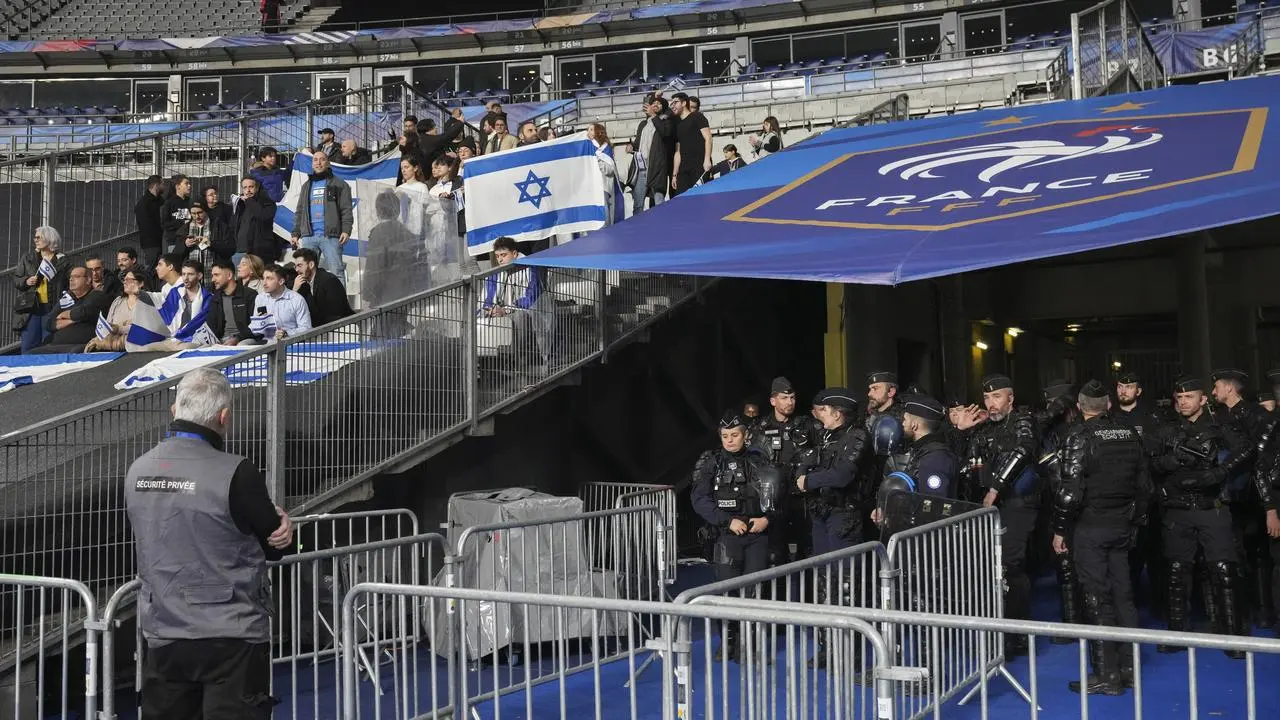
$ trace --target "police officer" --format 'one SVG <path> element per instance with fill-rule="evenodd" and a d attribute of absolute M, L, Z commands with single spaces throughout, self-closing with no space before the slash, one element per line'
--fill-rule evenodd
<path fill-rule="evenodd" d="M 1006 617 L 1017 619 L 1030 619 L 1030 582 L 1026 567 L 1027 550 L 1037 521 L 1040 487 L 1034 456 L 1038 447 L 1033 417 L 1025 408 L 1016 408 L 1011 379 L 1004 375 L 996 374 L 985 377 L 981 384 L 986 414 L 957 413 L 957 428 L 968 431 L 969 447 L 969 464 L 973 471 L 973 483 L 986 491 L 981 502 L 986 506 L 998 506 L 1004 531 L 1002 539 L 1002 564 L 1006 587 L 1004 608 Z M 1009 633 L 1006 637 L 1006 658 L 1027 653 L 1027 637 Z"/>
<path fill-rule="evenodd" d="M 702 454 L 695 468 L 691 496 L 694 509 L 702 519 L 718 533 L 715 541 L 713 558 L 715 579 L 719 581 L 767 569 L 769 560 L 769 530 L 781 491 L 781 478 L 758 450 L 747 445 L 746 420 L 740 412 L 730 409 L 719 422 L 720 449 Z M 726 623 L 720 657 L 738 658 L 740 650 L 735 623 Z"/>
<path fill-rule="evenodd" d="M 1168 582 L 1164 575 L 1167 565 L 1164 559 L 1162 541 L 1162 518 L 1158 503 L 1149 503 L 1148 508 L 1148 522 L 1139 528 L 1134 548 L 1130 554 L 1131 579 L 1136 595 L 1145 569 L 1148 580 L 1146 587 L 1151 611 L 1155 617 L 1161 619 L 1165 617 L 1167 602 L 1163 595 Z M 1144 396 L 1144 390 L 1140 376 L 1134 371 L 1125 371 L 1117 375 L 1115 389 L 1116 402 L 1110 413 L 1114 420 L 1133 429 L 1145 443 L 1148 435 L 1154 434 L 1161 419 Z"/>
<path fill-rule="evenodd" d="M 1115 420 L 1130 427 L 1141 436 L 1149 429 L 1159 422 L 1154 410 L 1143 396 L 1144 389 L 1139 375 L 1131 370 L 1117 375 L 1115 390 L 1116 404 L 1110 412 Z"/>
<path fill-rule="evenodd" d="M 1259 440 L 1259 456 L 1255 468 L 1254 481 L 1263 513 L 1263 525 L 1266 533 L 1271 574 L 1269 580 L 1271 606 L 1262 611 L 1271 613 L 1272 618 L 1280 617 L 1280 609 L 1275 606 L 1280 597 L 1280 515 L 1277 502 L 1280 498 L 1280 414 L 1273 410 Z M 1274 387 L 1280 384 L 1280 369 L 1274 369 L 1268 372 L 1268 378 Z M 1280 637 L 1280 627 L 1276 634 Z"/>
<path fill-rule="evenodd" d="M 266 560 L 277 559 L 292 542 L 292 526 L 286 514 L 271 503 L 263 476 L 251 461 L 222 450 L 230 416 L 231 388 L 220 371 L 204 368 L 191 371 L 177 385 L 173 422 L 162 442 L 133 462 L 126 477 L 125 502 L 135 538 L 139 580 L 138 621 L 147 645 L 141 710 L 147 718 L 205 718 L 209 720 L 252 720 L 269 718 L 276 700 L 270 696 L 271 604 Z"/>
<path fill-rule="evenodd" d="M 868 406 L 867 431 L 871 431 L 878 416 L 884 414 L 889 414 L 901 422 L 904 412 L 901 404 L 897 402 L 898 388 L 898 376 L 893 371 L 877 370 L 868 374 L 866 379 L 868 387 L 867 396 Z"/>
<path fill-rule="evenodd" d="M 886 536 L 907 528 L 942 518 L 941 514 L 931 518 L 918 500 L 918 495 L 954 499 L 958 490 L 961 462 L 941 428 L 946 413 L 941 403 L 931 397 L 921 394 L 913 394 L 904 397 L 900 403 L 903 411 L 903 434 L 910 446 L 901 473 L 910 479 L 912 498 L 907 499 L 907 505 L 897 503 L 882 492 L 876 508 L 871 515 L 872 522 L 881 527 Z M 896 517 L 889 507 L 890 503 L 894 505 L 904 517 Z"/>
<path fill-rule="evenodd" d="M 1060 481 L 1055 498 L 1053 524 L 1053 549 L 1064 556 L 1072 545 L 1084 599 L 1084 617 L 1089 623 L 1104 626 L 1138 627 L 1138 617 L 1130 583 L 1128 554 L 1136 526 L 1143 523 L 1151 488 L 1144 450 L 1137 432 L 1109 416 L 1110 402 L 1106 388 L 1095 380 L 1083 385 L 1077 400 L 1082 422 L 1074 424 L 1064 439 L 1060 461 Z M 1089 643 L 1093 672 L 1086 680 L 1085 691 L 1089 694 L 1120 695 L 1132 681 L 1133 656 L 1131 644 L 1096 641 Z M 1069 688 L 1076 693 L 1082 689 L 1079 681 L 1070 682 Z"/>
<path fill-rule="evenodd" d="M 1073 386 L 1065 380 L 1051 380 L 1044 389 L 1044 407 L 1035 415 L 1041 439 L 1040 464 L 1041 474 L 1047 481 L 1048 502 L 1045 509 L 1053 513 L 1052 499 L 1059 494 L 1061 482 L 1061 452 L 1067 436 L 1078 422 L 1077 403 Z M 1052 562 L 1055 571 L 1060 599 L 1061 622 L 1076 623 L 1081 620 L 1081 589 L 1076 576 L 1075 563 L 1071 549 L 1072 545 L 1069 536 L 1062 552 L 1054 552 Z M 1067 644 L 1074 641 L 1070 638 L 1053 637 L 1052 644 Z M 1051 538 L 1043 538 L 1043 545 L 1037 540 L 1037 547 L 1049 548 Z M 1052 526 L 1051 520 L 1045 525 Z"/>
<path fill-rule="evenodd" d="M 1230 513 L 1223 501 L 1226 480 L 1251 458 L 1228 434 L 1228 429 L 1218 424 L 1208 410 L 1204 382 L 1198 378 L 1183 377 L 1174 384 L 1174 402 L 1180 418 L 1176 423 L 1162 426 L 1151 468 L 1159 478 L 1159 497 L 1164 513 L 1163 539 L 1168 563 L 1168 627 L 1172 630 L 1189 630 L 1188 611 L 1193 570 L 1197 551 L 1201 551 L 1210 571 L 1211 597 L 1214 601 L 1206 604 L 1216 633 L 1244 634 L 1238 570 L 1238 555 L 1234 540 Z M 1157 647 L 1160 652 L 1179 652 L 1182 648 L 1164 645 Z M 1227 651 L 1229 657 L 1243 657 L 1243 653 Z"/>
<path fill-rule="evenodd" d="M 817 428 L 814 418 L 806 414 L 796 415 L 796 394 L 793 384 L 785 377 L 777 377 L 771 382 L 769 402 L 772 410 L 761 416 L 751 429 L 750 443 L 781 471 L 787 488 L 782 503 L 783 508 L 771 533 L 774 540 L 776 561 L 784 557 L 792 561 L 808 556 L 811 546 L 809 535 L 809 523 L 803 499 L 793 482 L 817 461 Z"/>

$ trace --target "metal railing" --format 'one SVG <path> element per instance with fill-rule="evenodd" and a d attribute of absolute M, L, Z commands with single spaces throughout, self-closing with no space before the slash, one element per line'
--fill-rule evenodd
<path fill-rule="evenodd" d="M 80 717 L 96 718 L 100 679 L 98 675 L 99 651 L 103 627 L 98 621 L 97 603 L 93 594 L 84 584 L 72 580 L 0 574 L 0 687 L 5 691 L 0 702 L 0 713 L 13 718 L 72 717 L 81 712 Z M 76 629 L 83 629 L 85 651 L 83 692 L 74 694 L 73 666 L 70 652 L 79 644 L 80 636 Z"/>
<path fill-rule="evenodd" d="M 838 125 L 840 128 L 856 127 L 902 121 L 910 119 L 910 100 L 908 95 L 900 94 L 851 119 Z"/>
<path fill-rule="evenodd" d="M 1085 10 L 1071 15 L 1071 61 L 1074 99 L 1079 99 L 1101 95 L 1114 94 L 1157 88 L 1166 85 L 1166 73 L 1136 13 L 1127 0 L 1105 0 Z"/>

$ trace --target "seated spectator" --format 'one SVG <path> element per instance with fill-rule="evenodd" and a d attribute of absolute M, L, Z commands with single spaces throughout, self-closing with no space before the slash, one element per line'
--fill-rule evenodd
<path fill-rule="evenodd" d="M 730 143 L 725 145 L 723 149 L 724 160 L 714 165 L 709 173 L 709 178 L 715 178 L 741 168 L 746 167 L 747 163 L 739 156 L 737 148 L 734 144 Z"/>
<path fill-rule="evenodd" d="M 533 121 L 527 120 L 519 124 L 517 135 L 518 137 L 518 146 L 524 146 L 538 143 L 540 140 L 536 125 Z"/>
<path fill-rule="evenodd" d="M 264 291 L 260 294 L 255 315 L 271 315 L 277 332 L 273 335 L 275 340 L 281 340 L 289 336 L 305 332 L 312 328 L 312 322 L 306 300 L 287 287 L 287 275 L 284 269 L 277 265 L 272 264 L 265 267 L 263 279 Z"/>
<path fill-rule="evenodd" d="M 272 203 L 278 203 L 284 197 L 285 191 L 289 183 L 289 173 L 287 169 L 278 167 L 279 157 L 277 149 L 267 146 L 259 149 L 258 160 L 250 169 L 249 176 L 254 179 Z M 242 185 L 242 199 L 243 197 L 243 183 Z"/>
<path fill-rule="evenodd" d="M 779 151 L 783 148 L 780 126 L 775 116 L 769 116 L 763 121 L 761 135 L 749 135 L 748 142 L 752 148 L 752 154 L 758 158 L 762 158 Z"/>
<path fill-rule="evenodd" d="M 140 274 L 140 279 L 143 284 L 141 289 L 145 291 L 152 289 L 152 281 L 151 268 L 145 267 L 140 263 L 138 251 L 131 246 L 125 246 L 118 249 L 116 253 L 117 266 L 116 275 L 121 284 L 122 289 L 125 274 L 136 269 Z"/>
<path fill-rule="evenodd" d="M 345 165 L 364 165 L 372 162 L 372 156 L 369 150 L 359 147 L 354 140 L 345 140 L 341 143 L 339 155 L 335 162 Z"/>
<path fill-rule="evenodd" d="M 157 290 L 150 293 L 152 304 L 158 308 L 162 306 L 172 290 L 180 286 L 181 282 L 181 269 L 183 261 L 182 255 L 175 253 L 164 253 L 156 263 L 156 277 L 155 281 L 159 286 Z"/>
<path fill-rule="evenodd" d="M 89 272 L 93 289 L 102 292 L 109 298 L 113 299 L 119 296 L 123 291 L 120 279 L 114 274 L 106 272 L 104 263 L 101 257 L 95 253 L 86 257 L 85 266 Z"/>
<path fill-rule="evenodd" d="M 241 200 L 235 208 L 235 254 L 232 258 L 232 263 L 239 263 L 238 257 L 247 254 L 255 254 L 265 262 L 277 262 L 283 255 L 283 242 L 275 235 L 274 226 L 276 210 L 276 203 L 263 193 L 258 180 L 252 176 L 241 180 Z"/>
<path fill-rule="evenodd" d="M 517 139 L 508 132 L 507 122 L 504 116 L 495 120 L 493 124 L 493 133 L 487 140 L 484 154 L 491 154 L 516 148 L 518 144 Z"/>
<path fill-rule="evenodd" d="M 318 134 L 320 142 L 314 149 L 313 153 L 322 153 L 329 157 L 331 162 L 336 162 L 341 148 L 335 140 L 335 131 L 331 128 L 326 127 L 320 130 Z"/>
<path fill-rule="evenodd" d="M 260 344 L 263 337 L 254 334 L 250 328 L 250 319 L 256 308 L 262 304 L 258 292 L 238 282 L 235 269 L 228 261 L 216 261 L 211 270 L 214 290 L 214 299 L 207 316 L 206 323 L 223 345 Z"/>
<path fill-rule="evenodd" d="M 235 249 L 235 240 L 226 226 L 214 221 L 208 215 L 204 203 L 196 203 L 191 206 L 187 235 L 178 251 L 183 259 L 198 262 L 202 267 L 211 267 L 217 260 L 229 260 Z M 205 281 L 206 286 L 211 286 L 211 278 Z"/>
<path fill-rule="evenodd" d="M 85 352 L 106 351 L 117 352 L 124 351 L 126 338 L 133 321 L 134 312 L 139 302 L 144 302 L 143 297 L 145 292 L 144 281 L 148 276 L 137 267 L 124 272 L 123 279 L 123 293 L 112 302 L 104 318 L 110 327 L 109 333 L 104 337 L 94 337 L 85 347 Z"/>
<path fill-rule="evenodd" d="M 391 190 L 384 190 L 376 196 L 374 206 L 378 221 L 369 232 L 365 252 L 365 265 L 361 285 L 361 295 L 366 307 L 378 307 L 409 296 L 426 289 L 429 284 L 428 272 L 422 253 L 422 244 L 401 220 L 401 202 L 399 196 Z"/>
<path fill-rule="evenodd" d="M 251 254 L 244 254 L 236 265 L 238 284 L 245 286 L 256 292 L 264 292 L 263 283 L 263 276 L 266 264 L 258 256 Z"/>
<path fill-rule="evenodd" d="M 210 185 L 202 190 L 203 205 L 211 222 L 218 223 L 229 229 L 233 226 L 234 219 L 232 205 L 220 200 L 220 195 L 217 187 Z"/>
<path fill-rule="evenodd" d="M 473 157 L 477 154 L 475 142 L 470 139 L 462 139 L 457 144 L 456 154 L 460 161 L 464 161 Z"/>
<path fill-rule="evenodd" d="M 557 135 L 554 129 L 550 126 L 545 126 L 538 130 L 538 137 L 541 142 L 545 142 L 556 139 Z"/>
<path fill-rule="evenodd" d="M 544 375 L 549 371 L 551 356 L 551 332 L 554 320 L 554 304 L 550 295 L 544 291 L 542 277 L 535 269 L 526 267 L 518 270 L 492 273 L 485 278 L 485 289 L 482 307 L 484 316 L 490 318 L 507 317 L 511 319 L 513 332 L 532 332 L 536 345 L 539 364 L 534 373 Z M 496 239 L 493 248 L 493 259 L 501 266 L 509 266 L 522 256 L 514 240 L 508 236 Z"/>
<path fill-rule="evenodd" d="M 212 295 L 204 286 L 204 268 L 198 261 L 186 260 L 181 265 L 181 284 L 172 290 L 166 300 L 166 304 L 171 303 L 176 295 L 176 307 L 173 315 L 168 324 L 171 331 L 176 338 L 186 329 L 198 328 L 198 324 L 193 327 L 192 322 L 208 312 L 207 304 L 211 301 Z"/>
<path fill-rule="evenodd" d="M 51 316 L 50 335 L 44 344 L 33 352 L 40 353 L 81 353 L 89 341 L 95 339 L 98 317 L 109 308 L 110 299 L 101 292 L 92 289 L 89 271 L 83 266 L 72 267 L 69 273 L 67 288 L 57 300 L 56 315 Z"/>
<path fill-rule="evenodd" d="M 307 304 L 312 324 L 318 326 L 351 316 L 354 312 L 350 306 L 345 289 L 335 276 L 319 266 L 319 255 L 311 248 L 300 248 L 294 252 L 296 276 L 293 282 L 293 290 L 304 298 Z"/>

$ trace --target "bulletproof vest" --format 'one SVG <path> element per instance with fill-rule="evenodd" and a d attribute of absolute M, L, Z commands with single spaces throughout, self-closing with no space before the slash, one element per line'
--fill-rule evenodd
<path fill-rule="evenodd" d="M 1139 474 L 1145 457 L 1137 431 L 1104 415 L 1083 425 L 1090 444 L 1089 460 L 1083 480 L 1085 510 L 1111 510 L 1127 508 L 1133 503 L 1139 490 Z"/>
<path fill-rule="evenodd" d="M 935 453 L 945 453 L 951 457 L 953 470 L 958 471 L 959 462 L 946 439 L 935 432 L 913 444 L 911 450 L 906 459 L 904 472 L 916 481 L 917 492 L 938 495 L 946 488 L 944 486 L 934 487 L 929 484 L 929 478 L 921 477 L 920 468 L 923 458 Z M 942 480 L 949 485 L 951 494 L 957 493 L 956 483 L 959 478 L 951 477 Z"/>
<path fill-rule="evenodd" d="M 138 599 L 138 622 L 151 647 L 187 639 L 226 638 L 265 643 L 270 641 L 270 592 L 265 556 L 257 538 L 238 530 L 229 509 L 229 493 L 232 476 L 243 458 L 217 450 L 198 437 L 170 436 L 133 463 L 126 478 L 125 502 L 136 541 L 137 568 L 142 585 Z"/>
<path fill-rule="evenodd" d="M 752 483 L 752 469 L 746 452 L 735 455 L 721 452 L 718 458 L 713 490 L 718 509 L 735 516 L 757 516 L 761 515 L 758 499 Z"/>
<path fill-rule="evenodd" d="M 760 421 L 753 432 L 753 443 L 765 456 L 770 462 L 784 468 L 790 468 L 797 460 L 798 449 L 809 446 L 811 440 L 805 419 L 793 416 L 784 423 L 778 423 L 773 416 L 769 415 Z"/>
<path fill-rule="evenodd" d="M 836 429 L 825 431 L 822 438 L 819 453 L 818 469 L 830 469 L 842 458 L 857 459 L 850 445 L 853 440 L 853 429 L 848 423 Z M 855 507 L 862 491 L 856 478 L 847 488 L 821 488 L 810 494 L 815 496 L 819 510 L 828 512 L 832 509 Z"/>
<path fill-rule="evenodd" d="M 1214 488 L 1199 487 L 1189 488 L 1181 487 L 1181 481 L 1186 478 L 1197 475 L 1218 465 L 1220 454 L 1227 449 L 1222 430 L 1209 413 L 1205 412 L 1195 424 L 1182 418 L 1174 428 L 1172 434 L 1174 443 L 1190 449 L 1206 458 L 1184 458 L 1184 464 L 1170 474 L 1164 486 L 1164 493 L 1171 497 L 1183 496 L 1204 499 L 1217 499 L 1221 494 L 1222 487 Z"/>

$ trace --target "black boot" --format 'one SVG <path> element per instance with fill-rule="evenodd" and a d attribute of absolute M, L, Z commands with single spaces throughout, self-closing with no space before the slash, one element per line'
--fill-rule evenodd
<path fill-rule="evenodd" d="M 739 638 L 738 622 L 734 621 L 722 622 L 721 644 L 715 656 L 716 661 L 724 661 L 728 660 L 737 662 L 741 661 Z"/>
<path fill-rule="evenodd" d="M 1260 628 L 1271 628 L 1275 626 L 1276 622 L 1274 610 L 1274 595 L 1271 580 L 1273 573 L 1270 563 L 1261 560 L 1254 565 L 1254 575 L 1257 594 L 1255 617 L 1255 624 Z"/>
<path fill-rule="evenodd" d="M 1134 686 L 1134 667 L 1133 646 L 1128 643 L 1119 643 L 1117 647 L 1117 653 L 1119 668 L 1118 674 L 1121 687 L 1131 690 Z"/>
<path fill-rule="evenodd" d="M 1243 595 L 1240 591 L 1240 579 L 1238 563 L 1220 562 L 1214 565 L 1213 572 L 1215 583 L 1220 589 L 1221 600 L 1220 613 L 1222 629 L 1221 634 L 1244 636 L 1249 635 L 1246 620 L 1246 610 L 1242 605 Z M 1244 659 L 1246 653 L 1236 650 L 1228 650 L 1224 653 L 1231 659 Z"/>
<path fill-rule="evenodd" d="M 1073 559 L 1070 552 L 1056 556 L 1056 571 L 1059 587 L 1062 623 L 1074 624 L 1081 622 L 1080 611 L 1080 588 L 1076 577 Z M 1076 641 L 1072 638 L 1055 636 L 1051 640 L 1051 644 L 1070 644 Z"/>
<path fill-rule="evenodd" d="M 1174 561 L 1169 564 L 1167 588 L 1167 604 L 1168 629 L 1172 631 L 1185 631 L 1189 630 L 1187 618 L 1191 589 L 1191 567 L 1186 563 Z M 1184 651 L 1184 647 L 1161 644 L 1157 646 L 1157 651 L 1161 653 L 1178 653 Z"/>
<path fill-rule="evenodd" d="M 1004 617 L 1011 619 L 1029 619 L 1030 591 L 1029 580 L 1022 568 L 1005 567 Z M 1005 634 L 1004 639 L 1005 659 L 1009 660 L 1029 654 L 1029 645 L 1027 635 Z"/>
<path fill-rule="evenodd" d="M 1114 696 L 1123 694 L 1124 690 L 1120 683 L 1119 676 L 1115 669 L 1115 650 L 1111 643 L 1105 643 L 1098 641 L 1089 641 L 1089 647 L 1093 671 L 1086 679 L 1085 690 L 1088 695 L 1099 694 Z M 1077 693 L 1081 692 L 1081 684 L 1078 680 L 1069 682 L 1069 689 L 1073 692 Z"/>
<path fill-rule="evenodd" d="M 1225 634 L 1221 609 L 1221 594 L 1218 580 L 1213 571 L 1207 564 L 1202 561 L 1197 563 L 1195 571 L 1195 582 L 1199 584 L 1207 623 L 1211 633 L 1220 634 Z"/>

